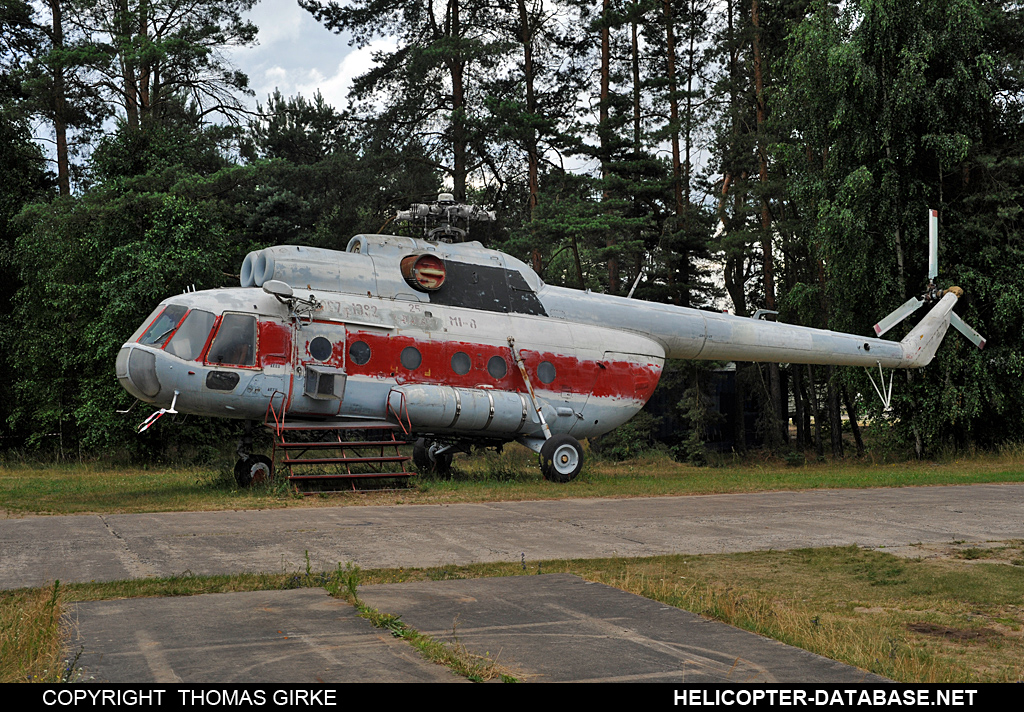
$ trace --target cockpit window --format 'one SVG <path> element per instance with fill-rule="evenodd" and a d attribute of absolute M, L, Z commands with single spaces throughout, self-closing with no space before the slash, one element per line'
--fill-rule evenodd
<path fill-rule="evenodd" d="M 139 340 L 140 344 L 146 345 L 163 346 L 187 311 L 185 306 L 172 304 L 167 306 L 160 315 L 145 332 Z"/>
<path fill-rule="evenodd" d="M 213 327 L 215 320 L 214 314 L 204 311 L 192 309 L 188 314 L 181 326 L 176 331 L 164 350 L 171 354 L 186 360 L 194 360 L 199 357 Z"/>
<path fill-rule="evenodd" d="M 256 317 L 239 314 L 225 314 L 210 349 L 206 362 L 215 364 L 241 366 L 251 366 L 255 364 L 256 339 Z"/>

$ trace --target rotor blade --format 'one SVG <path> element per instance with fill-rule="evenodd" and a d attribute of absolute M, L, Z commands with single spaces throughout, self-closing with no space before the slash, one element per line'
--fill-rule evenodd
<path fill-rule="evenodd" d="M 950 312 L 950 324 L 953 326 L 980 349 L 984 348 L 986 341 L 978 332 L 964 322 L 954 312 Z"/>
<path fill-rule="evenodd" d="M 938 211 L 930 208 L 929 213 L 929 270 L 928 275 L 929 281 L 934 281 L 938 273 Z"/>
<path fill-rule="evenodd" d="M 924 304 L 923 301 L 915 297 L 911 298 L 874 326 L 875 334 L 880 337 Z"/>

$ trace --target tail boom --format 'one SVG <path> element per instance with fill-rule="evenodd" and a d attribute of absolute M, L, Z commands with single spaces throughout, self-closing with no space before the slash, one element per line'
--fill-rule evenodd
<path fill-rule="evenodd" d="M 929 312 L 917 327 L 902 342 L 775 322 L 770 322 L 670 305 L 647 302 L 608 295 L 591 294 L 549 286 L 540 294 L 551 316 L 640 333 L 663 345 L 667 358 L 705 360 L 742 361 L 900 368 L 916 368 L 926 365 L 932 358 L 950 324 L 950 313 L 958 298 L 954 292 L 947 293 Z"/>

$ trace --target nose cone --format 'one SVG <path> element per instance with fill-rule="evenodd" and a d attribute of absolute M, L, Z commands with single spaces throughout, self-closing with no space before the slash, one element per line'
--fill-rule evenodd
<path fill-rule="evenodd" d="M 144 401 L 152 402 L 160 392 L 161 386 L 156 370 L 156 355 L 151 351 L 133 344 L 125 344 L 120 350 L 116 360 L 116 375 L 122 387 L 135 397 Z"/>

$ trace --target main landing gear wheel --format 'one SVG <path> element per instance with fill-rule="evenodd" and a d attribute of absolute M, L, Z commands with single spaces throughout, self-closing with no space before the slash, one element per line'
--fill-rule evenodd
<path fill-rule="evenodd" d="M 249 455 L 238 459 L 234 468 L 234 475 L 239 487 L 246 488 L 253 485 L 267 482 L 271 479 L 273 472 L 273 464 L 269 457 L 262 455 Z"/>
<path fill-rule="evenodd" d="M 450 475 L 453 456 L 451 452 L 440 453 L 436 451 L 443 446 L 439 443 L 420 438 L 413 445 L 413 462 L 417 469 L 424 473 L 434 473 L 445 476 Z"/>
<path fill-rule="evenodd" d="M 553 436 L 545 442 L 540 451 L 540 464 L 542 473 L 545 479 L 555 482 L 564 483 L 571 481 L 578 475 L 582 468 L 583 462 L 583 451 L 579 442 L 574 438 L 565 434 L 559 434 Z"/>

